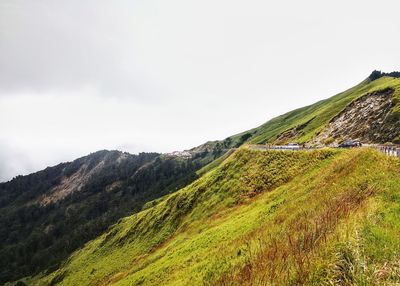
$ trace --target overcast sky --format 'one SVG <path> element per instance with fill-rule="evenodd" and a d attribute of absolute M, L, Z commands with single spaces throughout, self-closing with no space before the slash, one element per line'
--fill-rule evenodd
<path fill-rule="evenodd" d="M 344 0 L 328 1 L 315 0 L 257 1 L 213 0 L 73 1 L 37 0 L 18 1 L 0 0 L 0 181 L 7 180 L 18 174 L 25 174 L 102 149 L 117 149 L 134 153 L 141 151 L 166 152 L 190 148 L 210 140 L 223 139 L 230 135 L 258 126 L 274 116 L 334 95 L 362 81 L 374 69 L 389 71 L 400 70 L 400 0 L 365 1 Z"/>

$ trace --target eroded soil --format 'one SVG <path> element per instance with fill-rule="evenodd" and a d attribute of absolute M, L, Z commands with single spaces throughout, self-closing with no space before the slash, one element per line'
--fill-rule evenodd
<path fill-rule="evenodd" d="M 391 89 L 385 89 L 385 90 L 373 92 L 365 95 L 349 104 L 341 113 L 334 117 L 323 131 L 312 140 L 311 145 L 325 145 L 334 146 L 345 140 L 359 140 L 363 143 L 382 143 L 391 142 L 400 135 L 400 119 L 391 113 L 394 104 L 392 96 L 395 90 Z"/>

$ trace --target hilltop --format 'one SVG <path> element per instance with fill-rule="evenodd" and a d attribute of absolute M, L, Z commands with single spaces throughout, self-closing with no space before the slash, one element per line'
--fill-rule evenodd
<path fill-rule="evenodd" d="M 354 87 L 334 96 L 311 105 L 294 110 L 272 119 L 258 127 L 228 138 L 221 143 L 232 142 L 231 146 L 247 143 L 260 144 L 284 144 L 292 141 L 302 144 L 307 144 L 311 146 L 328 144 L 345 140 L 358 139 L 367 143 L 400 143 L 400 83 L 399 72 L 385 73 L 374 71 L 369 77 Z M 359 120 L 358 124 L 351 126 L 356 129 L 360 127 L 364 130 L 355 134 L 346 123 L 341 127 L 349 129 L 341 132 L 332 132 L 332 125 L 338 125 L 335 121 L 342 116 L 350 122 L 355 115 Z M 373 124 L 374 134 L 368 134 L 368 128 Z M 368 109 L 370 104 L 374 104 L 374 108 Z"/>

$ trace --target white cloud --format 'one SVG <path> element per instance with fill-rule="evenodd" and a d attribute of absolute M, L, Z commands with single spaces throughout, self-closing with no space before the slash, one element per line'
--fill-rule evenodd
<path fill-rule="evenodd" d="M 399 69 L 400 40 L 396 37 L 400 22 L 397 12 L 400 7 L 399 1 L 334 1 L 329 3 L 315 0 L 295 1 L 230 1 L 226 0 L 184 1 L 96 1 L 5 0 L 0 3 L 0 141 L 5 146 L 2 151 L 11 154 L 11 148 L 25 155 L 32 163 L 29 172 L 103 148 L 121 148 L 130 151 L 167 151 L 189 148 L 208 140 L 219 139 L 255 126 L 276 115 L 332 95 L 352 86 L 364 78 L 374 69 L 390 71 Z M 12 156 L 5 164 L 13 164 Z"/>

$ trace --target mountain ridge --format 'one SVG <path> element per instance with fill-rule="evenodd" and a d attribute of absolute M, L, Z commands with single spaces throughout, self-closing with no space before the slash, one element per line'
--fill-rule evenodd
<path fill-rule="evenodd" d="M 384 76 L 386 76 L 396 78 L 400 78 L 400 72 L 396 71 L 390 72 L 388 73 L 377 70 L 374 70 L 368 78 L 368 79 L 372 81 L 380 78 Z"/>
<path fill-rule="evenodd" d="M 204 148 L 221 148 L 218 146 L 228 146 L 231 148 L 237 147 L 245 143 L 258 144 L 286 144 L 290 140 L 277 140 L 279 135 L 293 130 L 297 128 L 302 131 L 289 139 L 300 144 L 309 142 L 315 136 L 320 133 L 333 118 L 344 110 L 353 101 L 367 94 L 393 87 L 394 91 L 393 98 L 394 106 L 392 106 L 391 113 L 396 119 L 400 118 L 400 85 L 399 72 L 383 73 L 379 71 L 373 71 L 371 75 L 355 86 L 347 90 L 329 98 L 323 99 L 313 104 L 292 110 L 274 118 L 259 126 L 226 138 L 223 140 L 211 141 L 201 145 Z M 345 138 L 348 139 L 358 139 L 356 138 Z M 375 142 L 378 143 L 387 143 L 385 142 Z"/>
<path fill-rule="evenodd" d="M 8 182 L 0 183 L 0 262 L 0 283 L 17 279 L 28 274 L 36 274 L 41 271 L 55 267 L 73 251 L 83 246 L 84 243 L 96 237 L 121 218 L 140 210 L 148 203 L 178 189 L 198 178 L 196 172 L 214 158 L 212 154 L 205 153 L 199 154 L 195 157 L 186 159 L 166 156 L 156 153 L 142 153 L 135 155 L 118 151 L 101 150 L 67 163 L 63 163 L 26 176 L 19 176 Z"/>

